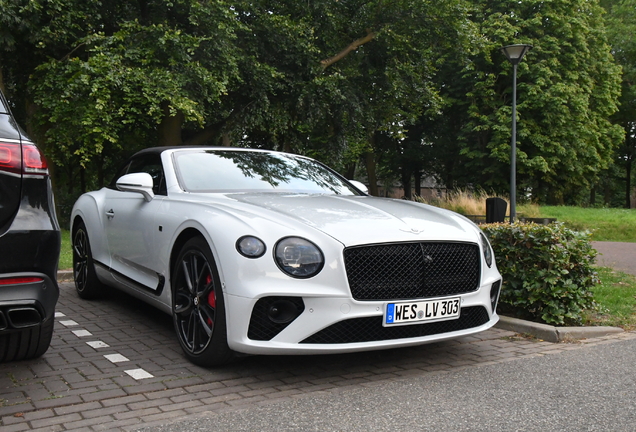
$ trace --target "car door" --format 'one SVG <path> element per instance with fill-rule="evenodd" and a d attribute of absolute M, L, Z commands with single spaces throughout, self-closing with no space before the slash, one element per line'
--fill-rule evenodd
<path fill-rule="evenodd" d="M 143 172 L 150 174 L 153 179 L 153 190 L 155 197 L 148 202 L 140 193 L 120 191 L 112 187 L 108 188 L 104 204 L 105 217 L 104 222 L 104 229 L 107 236 L 111 261 L 111 270 L 113 277 L 120 282 L 135 288 L 142 288 L 154 291 L 161 289 L 163 282 L 163 276 L 157 272 L 158 268 L 156 254 L 158 249 L 156 246 L 158 226 L 156 222 L 157 215 L 166 196 L 165 180 L 159 154 L 145 154 L 132 160 L 120 174 Z"/>

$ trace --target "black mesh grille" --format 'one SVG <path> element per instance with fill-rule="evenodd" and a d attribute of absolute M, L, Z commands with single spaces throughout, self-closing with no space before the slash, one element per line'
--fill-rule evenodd
<path fill-rule="evenodd" d="M 301 343 L 314 344 L 338 344 L 412 338 L 446 333 L 478 327 L 488 322 L 489 318 L 487 310 L 482 306 L 462 308 L 460 319 L 423 324 L 389 327 L 382 327 L 382 316 L 352 319 L 339 322 L 328 327 L 302 341 Z"/>
<path fill-rule="evenodd" d="M 452 295 L 474 291 L 478 289 L 480 274 L 479 248 L 476 244 L 460 243 L 442 243 L 422 242 L 420 243 L 400 243 L 348 248 L 344 252 L 346 271 L 353 298 L 357 300 L 393 300 L 423 298 Z"/>
<path fill-rule="evenodd" d="M 252 312 L 248 333 L 248 338 L 253 340 L 266 341 L 271 340 L 283 330 L 296 318 L 304 311 L 304 303 L 301 297 L 266 297 L 260 299 L 256 303 Z M 287 301 L 293 303 L 296 308 L 295 315 L 291 321 L 283 323 L 271 321 L 268 313 L 271 306 L 280 301 Z"/>

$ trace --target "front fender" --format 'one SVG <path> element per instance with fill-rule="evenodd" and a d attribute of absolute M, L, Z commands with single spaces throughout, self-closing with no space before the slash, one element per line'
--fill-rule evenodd
<path fill-rule="evenodd" d="M 110 258 L 107 238 L 104 231 L 104 218 L 105 216 L 103 206 L 104 197 L 101 191 L 97 191 L 84 194 L 78 198 L 73 207 L 71 215 L 70 228 L 72 236 L 77 226 L 78 221 L 81 219 L 85 224 L 91 248 L 93 259 L 109 267 L 110 267 Z"/>

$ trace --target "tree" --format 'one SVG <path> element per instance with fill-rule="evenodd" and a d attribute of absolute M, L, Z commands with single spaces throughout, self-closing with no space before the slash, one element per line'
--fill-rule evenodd
<path fill-rule="evenodd" d="M 621 169 L 624 182 L 623 205 L 627 208 L 631 207 L 633 168 L 636 161 L 636 41 L 633 36 L 636 31 L 636 1 L 632 0 L 604 1 L 608 14 L 607 20 L 608 36 L 614 57 L 621 66 L 623 71 L 621 87 L 622 91 L 619 103 L 619 111 L 613 116 L 613 120 L 624 129 L 625 133 L 623 141 L 617 150 L 614 162 Z"/>
<path fill-rule="evenodd" d="M 349 168 L 357 158 L 365 155 L 372 178 L 377 161 L 382 159 L 374 146 L 380 133 L 398 140 L 404 126 L 425 106 L 435 105 L 437 97 L 431 80 L 437 58 L 455 39 L 464 37 L 465 10 L 463 1 L 367 0 L 298 2 L 263 0 L 231 2 L 215 2 L 144 0 L 129 4 L 112 1 L 32 0 L 1 5 L 7 31 L 0 33 L 12 48 L 27 52 L 28 63 L 9 55 L 2 69 L 17 93 L 25 95 L 33 109 L 27 113 L 39 126 L 47 152 L 59 166 L 69 167 L 68 184 L 73 185 L 73 166 L 97 168 L 97 187 L 105 182 L 104 167 L 124 154 L 145 146 L 214 143 L 246 145 L 306 153 Z"/>
<path fill-rule="evenodd" d="M 448 101 L 442 115 L 424 120 L 430 122 L 445 117 L 428 139 L 438 151 L 438 159 L 445 160 L 446 146 L 436 146 L 435 136 L 444 136 L 460 147 L 455 166 L 446 170 L 447 178 L 462 185 L 473 184 L 503 192 L 507 190 L 509 176 L 512 68 L 499 48 L 512 43 L 528 43 L 535 47 L 518 67 L 518 184 L 535 199 L 545 202 L 562 203 L 569 194 L 589 186 L 601 170 L 610 164 L 614 149 L 621 139 L 622 130 L 608 120 L 616 110 L 620 87 L 620 68 L 614 63 L 606 37 L 601 8 L 595 0 L 515 1 L 488 0 L 478 2 L 474 19 L 484 37 L 478 53 L 470 57 L 467 64 L 463 58 L 454 58 L 445 66 L 448 73 L 438 75 L 443 97 Z M 451 73 L 453 69 L 462 71 L 460 75 Z M 447 76 L 458 78 L 453 83 Z"/>

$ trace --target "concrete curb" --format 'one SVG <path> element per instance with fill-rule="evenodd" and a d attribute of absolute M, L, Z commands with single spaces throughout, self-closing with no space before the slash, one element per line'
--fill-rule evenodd
<path fill-rule="evenodd" d="M 621 328 L 605 326 L 589 327 L 559 327 L 503 316 L 499 316 L 500 320 L 495 326 L 502 329 L 524 334 L 529 334 L 537 338 L 550 342 L 560 342 L 573 340 L 595 338 L 623 332 L 625 331 Z"/>
<path fill-rule="evenodd" d="M 58 283 L 63 282 L 69 282 L 73 281 L 73 271 L 71 270 L 58 270 L 57 275 L 57 279 Z"/>

